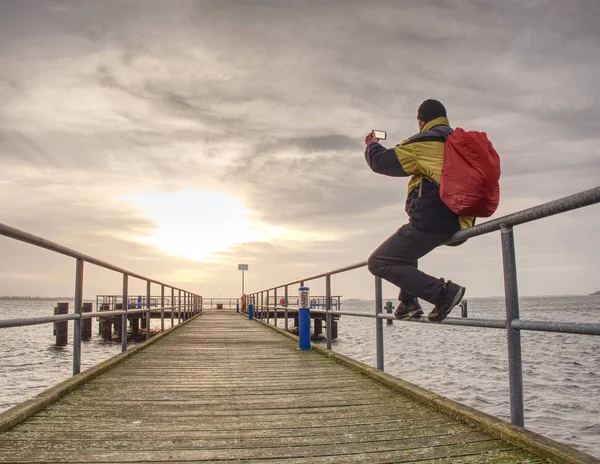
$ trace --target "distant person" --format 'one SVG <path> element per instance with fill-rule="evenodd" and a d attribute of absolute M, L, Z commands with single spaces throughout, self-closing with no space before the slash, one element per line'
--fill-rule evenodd
<path fill-rule="evenodd" d="M 448 280 L 435 278 L 418 270 L 418 260 L 451 237 L 457 231 L 473 226 L 475 218 L 460 216 L 453 212 L 440 198 L 439 187 L 444 159 L 445 140 L 453 131 L 449 124 L 445 107 L 439 101 L 430 99 L 425 101 L 418 107 L 417 120 L 420 132 L 393 148 L 387 149 L 381 145 L 372 132 L 365 137 L 365 158 L 373 172 L 394 177 L 411 177 L 408 183 L 408 192 L 405 209 L 410 220 L 377 248 L 368 259 L 368 268 L 371 273 L 396 285 L 401 289 L 399 297 L 400 302 L 394 313 L 396 318 L 400 319 L 423 316 L 418 297 L 435 305 L 427 317 L 430 321 L 441 322 L 462 299 L 467 289 Z"/>

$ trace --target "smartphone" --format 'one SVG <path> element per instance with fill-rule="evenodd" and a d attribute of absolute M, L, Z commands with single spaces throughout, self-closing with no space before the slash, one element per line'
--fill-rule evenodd
<path fill-rule="evenodd" d="M 375 137 L 381 140 L 386 140 L 387 136 L 387 135 L 386 131 L 376 130 L 374 130 L 372 131 Z"/>

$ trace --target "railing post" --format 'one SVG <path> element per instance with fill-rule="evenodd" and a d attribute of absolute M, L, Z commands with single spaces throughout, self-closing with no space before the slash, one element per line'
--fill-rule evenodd
<path fill-rule="evenodd" d="M 151 312 L 150 314 L 151 308 L 151 283 L 148 279 L 147 283 L 146 296 L 146 304 L 147 310 L 145 314 L 146 322 L 146 340 L 150 338 L 150 330 Z"/>
<path fill-rule="evenodd" d="M 284 292 L 284 298 L 285 300 L 284 305 L 285 325 L 285 331 L 288 331 L 288 287 L 286 284 Z"/>
<path fill-rule="evenodd" d="M 299 288 L 299 312 L 298 316 L 299 350 L 311 350 L 310 331 L 311 326 L 310 319 L 309 289 L 309 288 L 303 286 Z"/>
<path fill-rule="evenodd" d="M 124 312 L 121 319 L 121 346 L 122 352 L 127 351 L 127 326 L 128 298 L 128 274 L 124 273 L 123 276 L 122 309 Z"/>
<path fill-rule="evenodd" d="M 520 331 L 512 328 L 512 321 L 519 319 L 519 305 L 515 250 L 513 228 L 502 225 L 501 230 L 502 250 L 504 274 L 506 317 L 506 325 L 508 353 L 510 396 L 511 422 L 516 425 L 524 427 L 523 379 L 522 372 L 521 344 Z"/>
<path fill-rule="evenodd" d="M 174 305 L 175 297 L 175 291 L 173 287 L 171 289 L 171 299 L 170 303 L 171 308 L 170 312 L 171 316 L 171 327 L 173 327 L 174 323 L 174 319 L 175 303 Z"/>
<path fill-rule="evenodd" d="M 165 297 L 165 291 L 164 284 L 162 284 L 161 287 L 161 332 L 164 332 L 164 315 Z"/>
<path fill-rule="evenodd" d="M 278 310 L 277 308 L 278 304 L 277 297 L 277 288 L 275 288 L 274 291 L 274 326 L 277 327 L 277 319 L 278 315 L 277 314 Z"/>
<path fill-rule="evenodd" d="M 266 320 L 268 325 L 270 322 L 270 318 L 269 299 L 269 295 L 270 291 L 268 289 L 266 292 Z"/>
<path fill-rule="evenodd" d="M 331 275 L 327 274 L 326 277 L 326 304 L 325 308 L 327 312 L 326 317 L 326 327 L 327 345 L 327 349 L 332 350 L 332 323 L 333 317 L 330 311 L 331 311 Z"/>
<path fill-rule="evenodd" d="M 182 323 L 181 322 L 181 289 L 178 289 L 178 324 Z"/>
<path fill-rule="evenodd" d="M 466 318 L 468 317 L 468 303 L 466 299 L 461 302 L 461 317 Z"/>
<path fill-rule="evenodd" d="M 265 316 L 264 315 L 264 291 L 261 291 L 260 294 L 260 314 L 259 318 L 262 320 L 264 320 Z"/>
<path fill-rule="evenodd" d="M 376 317 L 376 339 L 377 363 L 377 369 L 384 371 L 384 357 L 383 334 L 383 319 Z M 375 308 L 376 316 L 382 315 L 383 309 L 382 282 L 381 277 L 375 277 Z"/>
<path fill-rule="evenodd" d="M 83 259 L 76 259 L 76 266 L 75 290 L 74 309 L 74 313 L 80 316 L 79 318 L 74 320 L 73 345 L 73 375 L 80 373 L 81 367 L 81 331 L 82 323 L 81 319 L 83 300 L 83 279 L 84 263 Z"/>

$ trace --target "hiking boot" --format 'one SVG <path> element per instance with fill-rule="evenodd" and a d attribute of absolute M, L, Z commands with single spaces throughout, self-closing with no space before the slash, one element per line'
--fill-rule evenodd
<path fill-rule="evenodd" d="M 450 281 L 445 282 L 441 293 L 435 306 L 432 311 L 428 314 L 427 318 L 433 322 L 440 322 L 445 319 L 452 310 L 462 299 L 465 293 L 466 289 Z"/>
<path fill-rule="evenodd" d="M 417 299 L 414 299 L 404 302 L 401 301 L 398 306 L 394 312 L 395 319 L 401 319 L 414 318 L 422 316 L 423 312 L 419 303 Z"/>

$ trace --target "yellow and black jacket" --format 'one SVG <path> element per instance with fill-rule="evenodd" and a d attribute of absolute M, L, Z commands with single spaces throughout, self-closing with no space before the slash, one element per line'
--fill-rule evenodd
<path fill-rule="evenodd" d="M 447 118 L 439 117 L 427 123 L 419 133 L 405 140 L 394 148 L 387 149 L 375 141 L 367 146 L 365 152 L 365 159 L 372 170 L 377 173 L 395 177 L 404 177 L 411 176 L 408 185 L 408 193 L 406 201 L 406 209 L 411 225 L 421 230 L 428 231 L 445 231 L 452 232 L 471 227 L 474 223 L 474 218 L 459 216 L 450 210 L 440 198 L 439 187 L 444 159 L 444 146 L 446 139 L 453 131 Z"/>

